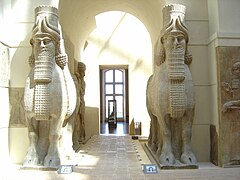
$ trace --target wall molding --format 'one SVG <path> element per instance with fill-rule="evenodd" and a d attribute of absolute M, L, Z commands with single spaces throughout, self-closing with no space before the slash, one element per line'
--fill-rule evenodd
<path fill-rule="evenodd" d="M 215 47 L 222 46 L 240 46 L 240 33 L 238 32 L 215 32 L 214 34 L 209 37 L 208 41 L 208 45 L 211 45 L 209 44 L 214 43 L 215 45 Z"/>

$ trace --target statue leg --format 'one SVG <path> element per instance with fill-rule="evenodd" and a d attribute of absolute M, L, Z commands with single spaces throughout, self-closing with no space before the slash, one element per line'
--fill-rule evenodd
<path fill-rule="evenodd" d="M 80 141 L 82 144 L 85 140 L 86 134 L 85 133 L 85 129 L 84 114 L 86 112 L 82 111 L 80 114 Z"/>
<path fill-rule="evenodd" d="M 28 129 L 29 143 L 29 147 L 27 151 L 27 153 L 25 157 L 23 162 L 23 166 L 31 167 L 33 166 L 37 166 L 39 163 L 39 158 L 37 150 L 38 137 L 38 133 L 39 121 L 36 121 L 34 117 L 27 116 Z"/>
<path fill-rule="evenodd" d="M 192 111 L 187 111 L 185 116 L 183 117 L 182 122 L 182 149 L 181 162 L 187 164 L 196 164 L 197 162 L 196 158 L 192 150 L 191 144 L 192 128 L 194 114 L 194 110 L 190 110 Z"/>
<path fill-rule="evenodd" d="M 160 163 L 163 165 L 170 165 L 175 164 L 175 158 L 172 152 L 171 139 L 171 135 L 170 122 L 171 120 L 170 115 L 165 115 L 164 118 L 160 117 L 158 117 L 159 122 L 162 130 L 161 137 L 162 135 L 162 145 L 161 154 L 159 160 L 160 158 Z"/>
<path fill-rule="evenodd" d="M 157 129 L 158 125 L 157 118 L 153 115 L 150 113 L 149 114 L 151 119 L 150 130 L 150 134 L 148 140 L 148 145 L 151 150 L 151 151 L 156 152 L 157 152 L 158 148 L 158 135 L 157 137 L 158 131 L 157 133 L 158 129 L 158 127 Z"/>
<path fill-rule="evenodd" d="M 60 165 L 61 164 L 59 148 L 59 140 L 61 136 L 61 132 L 62 128 L 63 118 L 59 118 L 51 117 L 50 119 L 50 123 L 49 140 L 49 144 L 48 151 L 47 155 L 44 160 L 44 166 L 52 167 L 56 167 Z"/>
<path fill-rule="evenodd" d="M 77 114 L 76 118 L 77 117 L 74 121 L 73 126 L 74 124 L 73 129 L 72 140 L 73 144 L 73 148 L 75 151 L 79 149 L 80 145 L 79 138 L 80 134 L 79 136 L 79 119 Z"/>
<path fill-rule="evenodd" d="M 73 150 L 77 150 L 76 147 L 75 141 L 76 143 L 74 132 L 75 126 L 74 122 L 75 124 L 75 118 L 73 118 L 77 116 L 71 116 L 66 127 L 64 127 L 66 128 L 61 130 L 65 131 L 64 130 L 66 131 L 62 133 L 63 135 L 62 134 L 63 143 L 63 147 L 60 148 L 63 148 L 65 150 L 65 154 L 71 156 L 73 152 Z"/>

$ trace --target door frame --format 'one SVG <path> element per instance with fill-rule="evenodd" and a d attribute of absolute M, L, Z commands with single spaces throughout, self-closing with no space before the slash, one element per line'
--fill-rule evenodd
<path fill-rule="evenodd" d="M 128 84 L 129 80 L 128 75 L 128 65 L 99 65 L 99 73 L 100 91 L 100 124 L 104 122 L 105 117 L 104 117 L 106 110 L 106 109 L 103 97 L 104 95 L 103 89 L 104 81 L 103 71 L 105 70 L 112 69 L 119 69 L 124 70 L 124 82 L 125 92 L 124 99 L 125 103 L 124 108 L 124 120 L 123 122 L 129 123 L 129 93 L 128 89 L 129 85 Z"/>

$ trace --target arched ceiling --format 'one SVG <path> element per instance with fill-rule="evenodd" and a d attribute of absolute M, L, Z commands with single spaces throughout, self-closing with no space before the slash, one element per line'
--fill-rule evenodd
<path fill-rule="evenodd" d="M 96 27 L 95 16 L 102 12 L 111 11 L 122 11 L 131 14 L 136 17 L 144 24 L 150 35 L 153 44 L 154 44 L 160 31 L 162 24 L 162 14 L 161 10 L 164 4 L 162 0 L 153 0 L 149 1 L 143 0 L 91 0 L 85 1 L 87 0 L 59 0 L 59 10 L 60 22 L 64 31 L 75 46 L 75 54 L 76 50 L 80 51 L 83 47 L 88 36 Z M 80 54 L 74 56 L 75 58 L 80 59 Z"/>

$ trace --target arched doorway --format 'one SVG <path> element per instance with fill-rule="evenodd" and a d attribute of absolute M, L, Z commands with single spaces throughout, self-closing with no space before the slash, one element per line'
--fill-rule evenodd
<path fill-rule="evenodd" d="M 145 92 L 147 80 L 152 71 L 152 51 L 151 40 L 148 32 L 142 22 L 132 15 L 121 11 L 109 11 L 107 12 L 101 13 L 95 16 L 96 23 L 96 27 L 88 36 L 83 53 L 82 58 L 87 67 L 85 80 L 86 82 L 86 91 L 85 98 L 89 98 L 85 101 L 91 101 L 90 103 L 94 104 L 99 107 L 99 116 L 100 122 L 105 122 L 108 106 L 106 102 L 106 96 L 110 97 L 112 94 L 112 100 L 117 100 L 118 111 L 121 106 L 123 110 L 121 118 L 119 110 L 117 120 L 127 123 L 133 119 L 136 121 L 143 121 L 147 114 L 145 104 Z M 103 80 L 102 75 L 109 70 L 112 72 L 114 77 L 114 72 L 128 72 L 127 74 L 129 86 L 123 85 L 124 93 L 112 93 L 106 95 L 102 88 Z M 113 132 L 113 133 L 128 134 L 128 123 L 123 130 Z M 120 100 L 120 95 L 123 95 L 122 100 Z M 105 133 L 103 130 L 101 133 Z"/>

